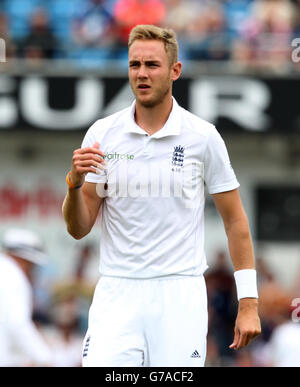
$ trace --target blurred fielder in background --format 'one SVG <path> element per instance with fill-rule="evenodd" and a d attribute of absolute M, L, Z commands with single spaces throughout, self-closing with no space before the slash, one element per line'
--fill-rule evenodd
<path fill-rule="evenodd" d="M 43 250 L 41 241 L 38 235 L 31 231 L 20 229 L 9 229 L 4 234 L 2 243 L 4 252 L 0 254 L 0 362 L 0 366 L 40 366 L 51 365 L 51 357 L 49 348 L 36 327 L 32 319 L 33 305 L 33 298 L 31 280 L 32 273 L 35 265 L 40 265 L 45 263 L 46 256 Z"/>
<path fill-rule="evenodd" d="M 83 366 L 201 366 L 205 365 L 207 325 L 207 296 L 203 274 L 207 267 L 204 249 L 204 182 L 223 219 L 235 273 L 239 306 L 231 348 L 240 349 L 249 343 L 261 331 L 257 308 L 257 294 L 255 262 L 248 222 L 238 191 L 239 184 L 232 169 L 224 142 L 214 126 L 181 108 L 172 96 L 172 84 L 180 77 L 182 64 L 178 61 L 178 45 L 173 31 L 152 26 L 141 25 L 134 28 L 129 36 L 129 80 L 136 98 L 131 107 L 96 122 L 87 132 L 81 148 L 74 151 L 71 170 L 67 176 L 68 190 L 63 206 L 63 213 L 69 233 L 76 239 L 81 239 L 90 232 L 101 208 L 100 255 L 100 277 L 89 314 L 89 325 L 83 347 Z"/>

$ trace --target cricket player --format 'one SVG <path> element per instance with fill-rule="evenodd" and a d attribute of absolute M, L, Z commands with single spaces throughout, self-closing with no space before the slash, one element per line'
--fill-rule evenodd
<path fill-rule="evenodd" d="M 33 299 L 31 278 L 34 267 L 45 263 L 46 254 L 44 253 L 41 240 L 37 234 L 27 229 L 11 228 L 4 233 L 2 241 L 3 252 L 0 255 L 0 367 L 43 366 L 50 366 L 52 363 L 52 355 L 50 349 L 32 320 L 33 304 Z"/>
<path fill-rule="evenodd" d="M 100 241 L 100 275 L 89 314 L 89 324 L 83 346 L 83 366 L 168 366 L 175 367 L 204 366 L 206 354 L 207 318 L 207 299 L 204 273 L 207 267 L 204 246 L 204 183 L 223 219 L 234 269 L 239 306 L 231 348 L 240 349 L 249 343 L 261 331 L 257 308 L 257 292 L 255 262 L 248 222 L 239 195 L 239 185 L 231 165 L 224 142 L 214 126 L 180 107 L 172 95 L 172 84 L 180 77 L 182 65 L 178 60 L 178 45 L 173 31 L 149 25 L 138 25 L 132 31 L 129 38 L 129 79 L 135 99 L 130 107 L 95 122 L 86 133 L 81 148 L 74 151 L 71 170 L 67 175 L 68 190 L 63 205 L 63 215 L 69 232 L 76 240 L 85 237 L 94 225 L 99 211 L 101 212 Z"/>

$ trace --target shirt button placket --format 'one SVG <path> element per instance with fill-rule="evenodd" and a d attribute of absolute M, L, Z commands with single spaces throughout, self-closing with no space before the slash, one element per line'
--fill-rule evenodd
<path fill-rule="evenodd" d="M 152 137 L 147 134 L 145 134 L 144 139 L 144 155 L 150 157 L 152 157 L 153 149 L 153 142 L 151 138 Z"/>

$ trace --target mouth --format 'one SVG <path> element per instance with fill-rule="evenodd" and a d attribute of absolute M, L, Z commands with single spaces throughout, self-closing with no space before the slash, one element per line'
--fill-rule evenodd
<path fill-rule="evenodd" d="M 140 84 L 139 86 L 138 84 L 138 89 L 141 90 L 145 90 L 150 89 L 150 86 L 146 84 Z"/>

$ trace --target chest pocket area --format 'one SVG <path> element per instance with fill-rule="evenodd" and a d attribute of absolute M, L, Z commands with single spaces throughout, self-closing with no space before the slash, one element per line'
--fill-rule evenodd
<path fill-rule="evenodd" d="M 181 195 L 184 200 L 188 202 L 195 202 L 199 200 L 201 196 L 204 189 L 204 163 L 197 161 L 189 161 L 184 164 L 184 166 L 179 174 L 182 175 L 177 179 L 180 179 L 180 183 L 176 180 L 175 191 L 175 196 L 180 195 L 180 184 L 181 186 Z"/>

